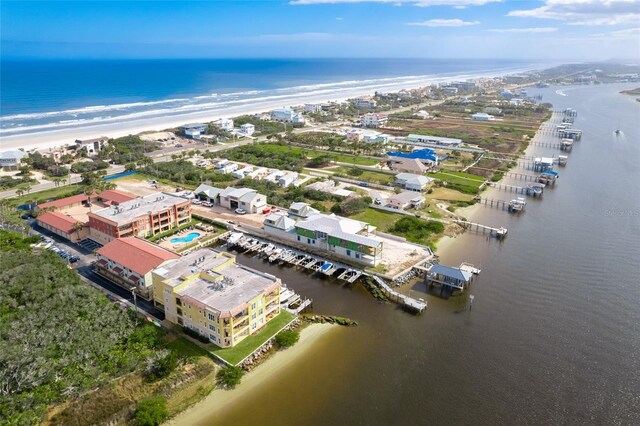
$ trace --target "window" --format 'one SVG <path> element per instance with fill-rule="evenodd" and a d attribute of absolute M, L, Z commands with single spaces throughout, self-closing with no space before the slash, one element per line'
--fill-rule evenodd
<path fill-rule="evenodd" d="M 347 256 L 351 256 L 351 250 L 347 249 L 346 252 Z"/>
<path fill-rule="evenodd" d="M 312 239 L 308 238 L 307 239 L 308 244 L 311 244 L 311 240 Z"/>
<path fill-rule="evenodd" d="M 213 331 L 215 332 L 215 327 L 213 325 L 209 325 L 209 328 Z"/>
<path fill-rule="evenodd" d="M 252 330 L 256 328 L 256 323 L 253 323 L 251 327 L 252 329 Z"/>
<path fill-rule="evenodd" d="M 259 311 L 259 315 L 262 315 L 263 313 L 263 309 L 260 309 Z"/>
<path fill-rule="evenodd" d="M 215 335 L 211 334 L 210 335 L 210 340 L 213 340 L 211 341 L 216 342 L 216 338 Z"/>
<path fill-rule="evenodd" d="M 210 321 L 214 321 L 215 319 L 215 317 L 210 313 L 208 314 L 208 318 Z"/>
<path fill-rule="evenodd" d="M 256 318 L 256 313 L 253 313 L 251 318 L 254 319 Z"/>
<path fill-rule="evenodd" d="M 251 309 L 254 310 L 256 307 L 256 303 L 254 303 L 251 305 Z"/>
<path fill-rule="evenodd" d="M 358 259 L 360 258 L 360 254 L 359 253 L 355 253 L 355 258 Z"/>

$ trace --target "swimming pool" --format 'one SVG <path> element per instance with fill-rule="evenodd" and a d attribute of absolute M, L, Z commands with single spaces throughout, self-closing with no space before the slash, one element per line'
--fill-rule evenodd
<path fill-rule="evenodd" d="M 201 235 L 199 232 L 192 232 L 182 237 L 173 238 L 168 241 L 171 243 L 187 243 L 192 241 L 197 238 Z"/>

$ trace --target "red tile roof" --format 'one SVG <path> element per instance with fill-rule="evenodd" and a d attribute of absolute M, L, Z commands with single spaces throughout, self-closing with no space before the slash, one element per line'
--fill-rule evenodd
<path fill-rule="evenodd" d="M 116 190 L 106 190 L 99 194 L 99 197 L 109 204 L 118 204 L 137 198 L 136 196 L 127 192 Z"/>
<path fill-rule="evenodd" d="M 39 209 L 43 209 L 51 207 L 57 208 L 61 208 L 76 204 L 81 203 L 87 199 L 87 197 L 84 193 L 72 196 L 40 204 L 38 206 Z"/>
<path fill-rule="evenodd" d="M 98 250 L 98 254 L 110 259 L 114 262 L 127 268 L 141 275 L 144 275 L 164 262 L 171 259 L 176 259 L 180 257 L 179 255 L 163 248 L 135 237 L 127 237 L 113 240 Z"/>
<path fill-rule="evenodd" d="M 37 221 L 44 224 L 48 225 L 65 233 L 70 234 L 74 231 L 73 226 L 74 223 L 83 223 L 78 220 L 61 213 L 57 212 L 47 212 L 37 217 Z"/>

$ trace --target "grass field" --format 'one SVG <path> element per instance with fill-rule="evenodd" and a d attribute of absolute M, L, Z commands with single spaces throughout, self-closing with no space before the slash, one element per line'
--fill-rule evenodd
<path fill-rule="evenodd" d="M 220 348 L 212 344 L 213 349 L 210 352 L 225 360 L 231 364 L 235 365 L 244 359 L 277 333 L 281 329 L 293 320 L 296 317 L 287 311 L 282 311 L 279 315 L 270 321 L 262 331 L 255 335 L 246 338 L 234 347 L 228 348 Z"/>
<path fill-rule="evenodd" d="M 450 186 L 468 193 L 468 192 L 477 193 L 484 180 L 483 178 L 478 176 L 467 173 L 454 171 L 444 169 L 439 172 L 433 173 L 428 173 L 428 176 L 439 180 L 443 182 L 447 182 Z"/>
<path fill-rule="evenodd" d="M 37 200 L 40 203 L 44 202 L 49 199 L 56 199 L 78 194 L 81 192 L 82 187 L 78 184 L 71 184 L 43 191 L 36 192 L 9 199 L 11 204 L 12 205 L 16 206 L 32 202 Z"/>
<path fill-rule="evenodd" d="M 394 213 L 377 210 L 372 208 L 368 208 L 363 212 L 358 214 L 350 217 L 352 219 L 361 221 L 366 222 L 377 227 L 381 231 L 385 232 L 399 220 L 402 216 Z"/>
<path fill-rule="evenodd" d="M 336 173 L 350 179 L 362 181 L 387 185 L 391 184 L 395 179 L 394 175 L 377 172 L 365 170 L 364 169 L 363 173 L 357 176 L 353 176 L 348 172 L 354 168 L 346 166 L 342 166 L 332 170 Z"/>
<path fill-rule="evenodd" d="M 425 197 L 429 200 L 457 201 L 468 201 L 472 200 L 474 196 L 470 194 L 465 194 L 458 191 L 452 189 L 439 187 L 435 187 L 430 194 L 426 194 Z"/>

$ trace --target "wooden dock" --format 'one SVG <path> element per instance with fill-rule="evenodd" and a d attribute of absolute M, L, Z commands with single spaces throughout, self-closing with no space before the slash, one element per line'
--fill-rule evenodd
<path fill-rule="evenodd" d="M 421 299 L 417 299 L 404 294 L 398 292 L 394 290 L 384 281 L 380 278 L 374 275 L 371 276 L 376 284 L 384 293 L 390 299 L 395 302 L 402 305 L 406 309 L 419 313 L 423 312 L 427 306 L 427 302 Z"/>
<path fill-rule="evenodd" d="M 455 220 L 454 222 L 459 224 L 463 226 L 467 230 L 471 230 L 476 232 L 485 234 L 488 233 L 492 236 L 498 239 L 502 239 L 505 238 L 508 232 L 507 228 L 503 227 L 493 227 L 473 222 L 461 220 Z"/>
<path fill-rule="evenodd" d="M 518 194 L 526 195 L 535 197 L 543 195 L 544 184 L 534 182 L 531 184 L 524 187 L 520 186 L 510 185 L 499 182 L 487 182 L 487 185 L 497 189 L 499 189 Z M 538 178 L 536 175 L 535 179 L 537 182 Z M 535 191 L 534 186 L 539 189 Z"/>

